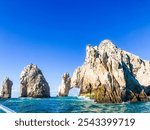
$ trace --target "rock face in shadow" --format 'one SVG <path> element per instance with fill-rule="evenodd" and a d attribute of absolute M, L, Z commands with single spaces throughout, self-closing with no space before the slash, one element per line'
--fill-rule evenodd
<path fill-rule="evenodd" d="M 12 87 L 13 83 L 7 76 L 6 79 L 3 81 L 1 93 L 1 98 L 11 98 Z"/>
<path fill-rule="evenodd" d="M 21 97 L 25 97 L 42 98 L 46 98 L 50 97 L 50 88 L 46 80 L 43 75 L 41 70 L 35 65 L 33 64 L 31 64 L 24 68 L 24 69 L 21 74 L 20 79 L 20 95 Z"/>
<path fill-rule="evenodd" d="M 71 79 L 68 73 L 65 73 L 62 77 L 61 83 L 58 91 L 58 96 L 68 96 L 70 88 L 71 80 Z"/>
<path fill-rule="evenodd" d="M 149 61 L 145 61 L 134 55 L 121 49 L 116 46 L 109 40 L 105 40 L 101 42 L 99 46 L 91 47 L 93 46 L 87 45 L 86 50 L 86 56 L 84 64 L 76 69 L 71 78 L 71 82 L 70 87 L 76 87 L 80 88 L 80 96 L 85 96 L 89 97 L 97 102 L 104 103 L 119 103 L 129 101 L 147 101 L 148 99 L 147 95 L 149 95 L 150 93 L 149 89 L 150 83 L 150 63 Z"/>

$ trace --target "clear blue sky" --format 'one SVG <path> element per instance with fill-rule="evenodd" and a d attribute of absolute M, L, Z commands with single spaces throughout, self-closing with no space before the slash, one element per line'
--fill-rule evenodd
<path fill-rule="evenodd" d="M 45 76 L 51 87 L 51 95 L 55 95 L 57 91 L 61 75 L 65 72 L 69 72 L 71 75 L 76 67 L 81 65 L 84 61 L 86 44 L 90 43 L 92 45 L 98 45 L 101 40 L 106 39 L 112 40 L 116 45 L 145 59 L 150 60 L 150 0 L 0 0 L 0 80 L 1 84 L 5 76 L 9 76 L 14 82 L 13 90 L 13 96 L 19 96 L 19 77 L 21 72 L 26 65 L 32 63 L 37 64 Z"/>

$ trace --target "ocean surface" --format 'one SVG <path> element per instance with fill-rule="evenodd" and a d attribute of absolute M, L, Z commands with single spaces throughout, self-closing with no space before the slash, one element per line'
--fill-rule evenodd
<path fill-rule="evenodd" d="M 150 113 L 150 102 L 141 102 L 131 103 L 113 104 L 102 104 L 96 103 L 93 101 L 92 100 L 81 97 L 53 97 L 49 98 L 41 99 L 23 98 L 14 98 L 6 100 L 2 99 L 0 100 L 0 104 L 9 108 L 10 109 L 11 109 L 18 113 Z M 0 113 L 4 113 L 4 111 L 0 109 Z"/>

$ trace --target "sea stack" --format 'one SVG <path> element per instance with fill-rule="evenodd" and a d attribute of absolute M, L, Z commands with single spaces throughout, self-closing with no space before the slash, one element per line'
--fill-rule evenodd
<path fill-rule="evenodd" d="M 42 71 L 36 66 L 38 65 L 31 64 L 24 68 L 24 69 L 21 74 L 20 79 L 20 96 L 23 97 L 41 98 L 46 98 L 50 97 L 50 88 L 48 84 L 48 83 L 44 77 Z"/>
<path fill-rule="evenodd" d="M 2 86 L 1 95 L 0 97 L 3 98 L 8 99 L 6 98 L 11 98 L 12 87 L 13 83 L 7 76 L 3 82 Z"/>
<path fill-rule="evenodd" d="M 109 40 L 105 40 L 101 42 L 99 46 L 92 47 L 91 45 L 87 45 L 86 50 L 86 56 L 84 64 L 82 66 L 77 68 L 74 72 L 72 77 L 71 78 L 70 88 L 75 87 L 80 88 L 80 96 L 84 96 L 89 97 L 97 102 L 102 103 L 118 103 L 130 101 L 147 101 L 148 99 L 148 95 L 150 95 L 150 62 L 141 59 L 137 56 L 123 50 L 119 48 Z"/>
<path fill-rule="evenodd" d="M 70 86 L 71 80 L 71 79 L 68 73 L 65 73 L 62 77 L 61 83 L 59 87 L 58 94 L 58 96 L 68 96 L 71 84 Z"/>

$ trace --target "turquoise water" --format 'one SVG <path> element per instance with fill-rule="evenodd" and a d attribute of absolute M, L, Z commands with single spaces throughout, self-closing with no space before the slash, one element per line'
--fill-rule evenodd
<path fill-rule="evenodd" d="M 131 103 L 113 104 L 99 104 L 87 99 L 79 97 L 51 97 L 53 98 L 41 99 L 23 98 L 14 98 L 6 100 L 0 100 L 0 104 L 1 104 L 17 112 L 18 113 L 150 113 L 150 102 L 141 102 Z M 1 113 L 4 111 L 0 110 L 0 114 Z"/>
<path fill-rule="evenodd" d="M 0 109 L 0 113 L 6 113 L 4 111 Z"/>

